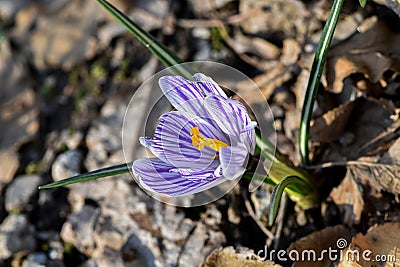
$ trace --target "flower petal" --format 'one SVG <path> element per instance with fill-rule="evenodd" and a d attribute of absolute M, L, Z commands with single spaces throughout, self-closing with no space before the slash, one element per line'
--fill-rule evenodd
<path fill-rule="evenodd" d="M 197 193 L 208 189 L 226 181 L 223 177 L 218 177 L 214 176 L 214 169 L 205 170 L 201 172 L 193 173 L 195 172 L 190 173 L 190 179 L 186 176 L 183 175 L 172 166 L 156 158 L 145 158 L 136 160 L 133 164 L 132 170 L 135 177 L 143 188 L 150 191 L 171 196 L 182 196 Z"/>
<path fill-rule="evenodd" d="M 241 176 L 245 171 L 245 165 L 247 159 L 248 151 L 245 145 L 240 142 L 238 146 L 225 147 L 221 149 L 219 154 L 222 171 L 223 176 L 228 179 L 231 180 L 235 179 Z"/>
<path fill-rule="evenodd" d="M 227 97 L 225 93 L 215 81 L 211 78 L 201 73 L 196 73 L 194 76 L 197 81 L 197 83 L 200 87 L 201 88 L 204 95 L 206 96 L 212 94 L 218 95 L 226 99 L 227 99 Z"/>
<path fill-rule="evenodd" d="M 203 102 L 204 96 L 202 89 L 194 82 L 189 81 L 184 78 L 180 76 L 164 76 L 159 79 L 159 84 L 164 94 L 175 109 L 179 111 L 183 111 L 197 115 L 202 116 L 206 116 L 207 114 L 204 110 Z"/>
<path fill-rule="evenodd" d="M 235 136 L 238 140 L 241 133 L 246 131 L 250 128 L 254 128 L 254 122 L 252 122 L 244 105 L 238 101 L 233 99 L 225 99 L 221 97 L 215 95 L 211 95 L 205 98 L 204 103 L 207 110 L 211 117 L 217 122 L 219 127 L 226 133 Z"/>
<path fill-rule="evenodd" d="M 255 150 L 256 142 L 255 128 L 257 124 L 256 122 L 252 121 L 242 132 L 240 135 L 240 139 L 246 146 L 250 154 L 254 155 L 253 154 Z"/>
<path fill-rule="evenodd" d="M 161 116 L 159 125 L 157 127 L 152 140 L 148 138 L 142 138 L 140 142 L 150 149 L 153 154 L 163 161 L 177 168 L 199 170 L 207 169 L 216 159 L 217 152 L 211 148 L 207 146 L 200 150 L 192 144 L 192 140 L 190 132 L 193 127 L 198 127 L 202 135 L 207 138 L 217 139 L 229 145 L 230 143 L 229 137 L 221 131 L 211 119 L 205 119 L 198 117 L 194 117 L 193 115 L 177 111 L 172 111 Z"/>

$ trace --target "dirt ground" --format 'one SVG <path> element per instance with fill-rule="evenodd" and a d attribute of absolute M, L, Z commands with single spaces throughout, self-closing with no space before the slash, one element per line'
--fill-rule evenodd
<path fill-rule="evenodd" d="M 320 196 L 320 205 L 304 212 L 285 196 L 276 222 L 271 228 L 266 226 L 272 188 L 266 185 L 252 193 L 247 192 L 248 184 L 244 179 L 226 196 L 210 204 L 193 208 L 183 208 L 166 205 L 152 198 L 142 191 L 128 174 L 56 189 L 38 190 L 37 186 L 96 169 L 125 162 L 121 140 L 122 123 L 129 100 L 143 82 L 164 67 L 150 52 L 131 35 L 94 0 L 7 0 L 0 4 L 0 266 L 219 266 L 400 266 L 400 119 L 400 2 L 393 0 L 368 1 L 365 8 L 361 8 L 358 1 L 345 1 L 321 81 L 311 124 L 310 167 L 301 166 L 298 145 L 298 132 L 303 101 L 314 54 L 332 2 L 323 0 L 185 0 L 116 0 L 110 1 L 186 61 L 215 61 L 234 67 L 251 78 L 267 99 L 274 117 L 277 134 L 277 148 L 297 166 L 306 170 L 314 177 Z M 153 95 L 149 92 L 144 94 L 128 119 L 134 122 L 128 138 L 133 158 L 143 157 L 146 151 L 137 143 L 144 123 L 143 115 Z M 336 249 L 335 255 L 349 251 L 370 252 L 369 258 L 352 259 L 329 257 L 317 258 L 327 249 Z M 317 257 L 313 260 L 293 261 L 277 253 L 301 252 L 315 250 Z"/>

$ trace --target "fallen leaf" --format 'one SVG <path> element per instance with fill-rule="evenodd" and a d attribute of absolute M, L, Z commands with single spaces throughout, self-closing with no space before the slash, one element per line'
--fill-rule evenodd
<path fill-rule="evenodd" d="M 282 266 L 271 261 L 264 261 L 260 260 L 258 256 L 254 254 L 253 250 L 240 251 L 236 251 L 231 247 L 227 247 L 222 249 L 216 250 L 209 255 L 204 263 L 198 267 L 245 267 L 243 266 L 250 267 L 279 267 Z"/>
<path fill-rule="evenodd" d="M 327 89 L 335 93 L 341 93 L 343 86 L 343 80 L 350 75 L 354 73 L 363 73 L 371 82 L 376 83 L 381 79 L 384 72 L 389 69 L 400 72 L 400 65 L 398 59 L 400 56 L 400 50 L 398 44 L 400 41 L 400 36 L 396 33 L 392 32 L 383 22 L 377 20 L 375 16 L 366 20 L 360 27 L 361 32 L 344 41 L 333 47 L 330 51 L 326 68 L 327 69 L 326 78 L 328 85 Z"/>
<path fill-rule="evenodd" d="M 293 243 L 290 246 L 287 250 L 288 255 L 292 255 L 292 257 L 297 257 L 296 253 L 299 255 L 299 259 L 302 259 L 306 261 L 298 261 L 295 266 L 302 267 L 324 267 L 333 266 L 333 263 L 327 252 L 329 249 L 333 249 L 337 250 L 343 248 L 341 245 L 351 238 L 351 232 L 342 225 L 337 225 L 332 227 L 328 227 L 320 231 L 313 232 L 312 234 L 308 235 Z M 309 261 L 307 257 L 311 257 Z M 338 257 L 338 253 L 336 256 Z M 305 253 L 310 252 L 312 253 Z"/>
<path fill-rule="evenodd" d="M 291 79 L 293 75 L 282 63 L 278 62 L 276 62 L 273 67 L 272 67 L 267 71 L 253 78 L 254 83 L 259 87 L 266 99 L 269 99 L 275 89 Z"/>
<path fill-rule="evenodd" d="M 310 133 L 310 137 L 313 141 L 322 142 L 331 142 L 336 140 L 340 138 L 346 127 L 355 105 L 358 100 L 356 100 L 343 104 L 327 112 L 321 116 L 312 120 L 311 124 Z"/>
<path fill-rule="evenodd" d="M 352 241 L 348 248 L 343 252 L 343 256 L 339 265 L 339 267 L 357 266 L 400 266 L 400 222 L 389 222 L 382 225 L 376 225 L 370 228 L 366 234 L 359 233 L 357 236 L 353 237 Z M 382 261 L 383 258 L 387 259 Z"/>
<path fill-rule="evenodd" d="M 362 189 L 357 183 L 352 175 L 351 171 L 347 171 L 346 175 L 338 187 L 334 188 L 331 193 L 330 196 L 341 211 L 344 217 L 343 221 L 347 225 L 351 225 L 354 223 L 358 224 L 360 222 L 361 214 L 363 210 L 364 203 L 362 195 Z"/>
<path fill-rule="evenodd" d="M 381 190 L 395 194 L 400 194 L 400 165 L 396 164 L 387 164 L 367 162 L 355 161 L 350 161 L 347 166 L 349 171 L 351 171 L 353 176 L 357 178 L 357 180 L 364 184 L 371 186 L 372 189 L 379 191 Z"/>
<path fill-rule="evenodd" d="M 340 162 L 348 160 L 355 160 L 361 157 L 372 153 L 371 148 L 372 143 L 375 138 L 385 132 L 391 131 L 392 126 L 396 123 L 392 118 L 394 112 L 393 108 L 385 106 L 372 99 L 364 98 L 360 98 L 354 106 L 352 114 L 345 128 L 344 134 L 340 137 L 339 141 L 326 143 L 326 154 L 323 155 L 322 162 Z"/>
<path fill-rule="evenodd" d="M 280 49 L 273 44 L 261 38 L 255 37 L 249 37 L 242 35 L 238 34 L 232 38 L 227 38 L 226 40 L 231 48 L 238 54 L 248 53 L 253 54 L 263 59 L 270 60 L 278 59 L 277 58 L 280 54 Z"/>
<path fill-rule="evenodd" d="M 287 36 L 299 36 L 304 35 L 308 32 L 314 32 L 319 26 L 320 24 L 317 17 L 311 15 L 306 6 L 303 2 L 296 0 L 291 0 L 283 2 L 279 0 L 249 0 L 245 1 L 240 1 L 239 8 L 240 13 L 247 13 L 249 10 L 256 9 L 262 10 L 258 14 L 244 21 L 242 21 L 240 25 L 246 33 L 261 35 L 270 34 L 274 32 L 278 32 Z"/>
<path fill-rule="evenodd" d="M 393 162 L 400 164 L 400 138 L 398 138 L 391 146 L 388 150 L 388 155 L 392 161 Z"/>
<path fill-rule="evenodd" d="M 288 38 L 283 41 L 282 56 L 280 57 L 280 61 L 286 66 L 288 66 L 296 63 L 298 59 L 301 52 L 301 48 L 299 44 L 296 40 Z"/>

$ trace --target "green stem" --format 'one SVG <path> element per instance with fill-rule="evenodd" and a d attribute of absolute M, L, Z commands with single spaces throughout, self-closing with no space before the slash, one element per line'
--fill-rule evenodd
<path fill-rule="evenodd" d="M 56 182 L 41 186 L 39 186 L 39 189 L 45 189 L 58 187 L 76 183 L 88 181 L 115 175 L 126 173 L 130 171 L 130 167 L 128 166 L 132 166 L 132 162 L 128 163 L 113 166 L 97 170 L 83 174 L 78 175 L 65 179 Z"/>
<path fill-rule="evenodd" d="M 262 157 L 271 161 L 274 162 L 278 161 L 278 160 L 274 155 L 274 147 L 270 142 L 263 140 L 257 133 L 256 138 L 256 150 Z"/>
<path fill-rule="evenodd" d="M 308 146 L 310 122 L 315 99 L 326 59 L 329 46 L 331 42 L 338 20 L 339 16 L 344 0 L 335 0 L 326 23 L 318 45 L 313 63 L 304 101 L 301 118 L 299 137 L 299 148 L 302 161 L 304 165 L 308 165 L 309 161 L 308 152 Z"/>
<path fill-rule="evenodd" d="M 286 188 L 291 185 L 302 190 L 304 190 L 303 194 L 306 195 L 309 193 L 309 185 L 302 179 L 297 176 L 292 175 L 294 176 L 289 176 L 284 178 L 273 190 L 271 197 L 270 212 L 269 211 L 268 222 L 268 226 L 272 226 L 279 210 L 280 201 L 283 193 Z"/>
<path fill-rule="evenodd" d="M 256 173 L 255 173 L 248 172 L 244 173 L 242 177 L 248 180 L 252 180 L 254 177 L 257 180 L 262 181 L 266 184 L 273 186 L 276 186 L 276 184 L 269 176 Z"/>

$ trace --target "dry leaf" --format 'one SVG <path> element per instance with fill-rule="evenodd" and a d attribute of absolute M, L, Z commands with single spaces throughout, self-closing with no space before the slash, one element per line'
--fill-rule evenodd
<path fill-rule="evenodd" d="M 299 261 L 296 266 L 301 267 L 324 267 L 333 266 L 333 263 L 328 256 L 328 254 L 322 254 L 322 250 L 328 250 L 329 248 L 337 250 L 344 247 L 337 247 L 343 244 L 338 242 L 348 242 L 344 240 L 350 240 L 351 236 L 351 232 L 342 225 L 337 225 L 332 227 L 328 227 L 320 231 L 314 232 L 311 234 L 302 238 L 296 242 L 292 243 L 288 249 L 288 254 L 293 250 L 297 251 L 301 256 L 303 251 L 315 251 L 316 259 L 317 259 L 323 256 L 323 260 L 319 261 L 316 260 Z M 306 257 L 302 259 L 307 259 Z"/>
<path fill-rule="evenodd" d="M 400 54 L 400 50 L 397 44 L 400 43 L 400 35 L 391 31 L 384 23 L 379 21 L 374 17 L 366 19 L 360 27 L 360 33 L 354 35 L 345 41 L 337 45 L 331 49 L 327 61 L 327 72 L 326 77 L 328 84 L 328 89 L 336 93 L 341 93 L 343 86 L 343 80 L 351 74 L 356 73 L 363 73 L 374 83 L 379 81 L 386 70 L 391 69 L 396 71 L 400 71 L 400 66 L 399 62 Z"/>
<path fill-rule="evenodd" d="M 277 61 L 273 68 L 264 73 L 259 75 L 254 78 L 253 79 L 254 83 L 259 87 L 266 99 L 269 99 L 274 90 L 279 86 L 288 81 L 292 78 L 292 74 L 282 63 L 278 62 Z"/>
<path fill-rule="evenodd" d="M 398 138 L 391 146 L 388 151 L 388 156 L 390 157 L 391 161 L 396 163 L 400 164 L 400 138 Z"/>
<path fill-rule="evenodd" d="M 253 37 L 247 37 L 243 35 L 236 35 L 233 39 L 225 38 L 231 48 L 238 54 L 249 53 L 253 54 L 263 59 L 272 60 L 276 59 L 280 54 L 280 49 L 273 44 L 261 38 Z"/>
<path fill-rule="evenodd" d="M 326 154 L 324 156 L 323 161 L 328 162 L 339 162 L 345 160 L 355 160 L 371 152 L 371 141 L 373 140 L 383 133 L 389 131 L 395 123 L 391 117 L 394 112 L 393 108 L 384 106 L 376 101 L 364 98 L 360 98 L 354 106 L 353 111 L 345 130 L 346 136 L 342 135 L 339 142 L 332 142 L 327 144 Z"/>
<path fill-rule="evenodd" d="M 233 247 L 228 247 L 212 252 L 207 258 L 205 262 L 198 267 L 280 267 L 281 265 L 276 264 L 271 261 L 261 261 L 258 256 L 254 254 L 253 250 L 242 251 L 238 252 L 233 249 Z"/>
<path fill-rule="evenodd" d="M 345 177 L 339 186 L 333 189 L 330 195 L 335 203 L 339 208 L 344 215 L 344 219 L 343 220 L 346 225 L 351 225 L 354 223 L 358 224 L 360 222 L 361 214 L 363 209 L 364 203 L 362 195 L 362 190 L 354 179 L 352 175 L 351 171 L 348 171 Z"/>
<path fill-rule="evenodd" d="M 283 1 L 277 0 L 248 0 L 239 2 L 239 9 L 240 13 L 246 13 L 253 9 L 257 9 L 261 11 L 256 15 L 246 20 L 241 22 L 240 27 L 247 33 L 258 35 L 272 34 L 270 32 L 275 32 L 289 36 L 300 36 L 304 35 L 308 32 L 314 32 L 320 25 L 317 17 L 311 16 L 306 6 L 302 1 L 294 0 Z"/>
<path fill-rule="evenodd" d="M 327 112 L 321 116 L 315 119 L 311 123 L 310 136 L 313 141 L 322 142 L 331 142 L 336 140 L 340 138 L 345 129 L 349 119 L 351 115 L 357 100 L 343 104 Z"/>
<path fill-rule="evenodd" d="M 369 229 L 365 236 L 360 233 L 352 239 L 352 241 L 348 248 L 344 251 L 342 259 L 339 265 L 340 267 L 357 266 L 400 266 L 400 222 L 390 222 L 382 225 L 375 225 Z M 387 261 L 379 261 L 385 257 Z M 357 254 L 359 258 L 357 261 Z"/>
<path fill-rule="evenodd" d="M 359 181 L 364 184 L 371 186 L 371 188 L 378 191 L 383 190 L 395 194 L 400 194 L 400 165 L 396 164 L 389 164 L 375 163 L 355 161 L 348 162 L 348 171 L 351 171 L 353 176 Z"/>
<path fill-rule="evenodd" d="M 283 42 L 282 55 L 280 59 L 281 62 L 286 66 L 288 66 L 296 63 L 298 59 L 301 52 L 301 48 L 299 44 L 296 40 L 292 39 L 285 39 Z"/>

